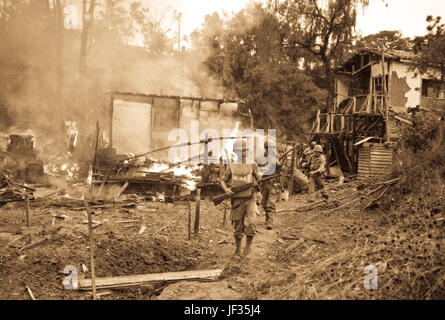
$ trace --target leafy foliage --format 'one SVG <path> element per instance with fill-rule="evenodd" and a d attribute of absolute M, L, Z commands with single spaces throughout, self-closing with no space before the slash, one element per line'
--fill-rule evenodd
<path fill-rule="evenodd" d="M 304 57 L 310 63 L 320 64 L 322 68 L 328 93 L 326 100 L 326 107 L 330 106 L 333 100 L 334 94 L 333 76 L 332 71 L 333 67 L 342 60 L 347 48 L 352 44 L 353 33 L 356 22 L 357 11 L 360 5 L 366 7 L 370 1 L 366 0 L 332 0 L 321 2 L 314 0 L 286 0 L 280 6 L 280 13 L 283 18 L 283 22 L 287 27 L 288 32 L 283 40 L 284 43 L 289 50 L 299 50 L 303 49 L 309 55 Z"/>
<path fill-rule="evenodd" d="M 445 81 L 445 24 L 441 24 L 441 17 L 439 16 L 435 18 L 428 16 L 426 20 L 430 24 L 427 28 L 428 34 L 422 37 L 418 37 L 414 39 L 415 45 L 414 50 L 418 55 L 416 63 L 421 73 L 427 72 L 431 65 L 439 69 L 441 79 Z"/>
<path fill-rule="evenodd" d="M 410 38 L 403 38 L 401 32 L 397 30 L 385 30 L 379 32 L 375 34 L 371 34 L 365 37 L 358 39 L 356 46 L 356 50 L 367 48 L 380 49 L 391 49 L 408 51 L 412 50 L 414 44 L 413 43 Z"/>
<path fill-rule="evenodd" d="M 298 65 L 298 56 L 288 54 L 286 48 L 282 45 L 283 35 L 288 33 L 287 26 L 282 24 L 274 13 L 259 4 L 251 4 L 226 22 L 216 14 L 207 17 L 202 29 L 202 33 L 194 33 L 194 48 L 201 52 L 210 51 L 205 63 L 209 71 L 222 81 L 226 90 L 226 96 L 239 97 L 245 101 L 245 112 L 251 111 L 254 117 L 256 126 L 266 128 L 282 128 L 284 133 L 294 135 L 307 131 L 306 124 L 315 110 L 322 102 L 326 92 L 315 85 L 312 70 L 305 70 Z"/>

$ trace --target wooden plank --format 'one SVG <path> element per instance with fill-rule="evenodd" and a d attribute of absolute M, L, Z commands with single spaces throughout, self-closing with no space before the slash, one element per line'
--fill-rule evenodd
<path fill-rule="evenodd" d="M 396 119 L 402 122 L 406 123 L 410 125 L 413 125 L 413 122 L 409 120 L 403 118 L 396 115 L 394 116 L 395 118 Z"/>
<path fill-rule="evenodd" d="M 124 193 L 127 188 L 129 184 L 129 183 L 127 180 L 119 192 L 116 198 L 117 199 Z"/>
<path fill-rule="evenodd" d="M 0 241 L 9 241 L 7 242 L 14 240 L 17 236 L 17 235 L 10 233 L 8 233 L 0 232 Z"/>
<path fill-rule="evenodd" d="M 111 277 L 95 278 L 96 288 L 100 289 L 102 288 L 125 287 L 138 286 L 145 283 L 167 281 L 196 280 L 212 280 L 218 278 L 222 273 L 222 269 L 215 269 L 211 270 L 187 271 L 175 272 L 161 273 L 137 275 Z M 91 279 L 79 279 L 79 289 L 84 290 L 90 290 L 92 286 L 92 282 Z"/>

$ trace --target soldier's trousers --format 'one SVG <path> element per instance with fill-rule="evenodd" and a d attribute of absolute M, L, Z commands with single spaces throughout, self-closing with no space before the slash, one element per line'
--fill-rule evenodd
<path fill-rule="evenodd" d="M 270 223 L 270 225 L 273 221 L 273 218 L 276 212 L 276 207 L 275 203 L 278 201 L 279 197 L 278 191 L 276 189 L 273 184 L 265 184 L 262 189 L 261 191 L 262 199 L 262 205 L 264 209 L 266 216 L 266 224 Z"/>
<path fill-rule="evenodd" d="M 257 208 L 256 207 L 256 200 L 253 196 L 248 198 L 233 198 L 232 201 L 231 219 L 234 226 L 234 234 L 235 238 L 242 238 L 243 234 L 247 236 L 254 236 L 256 231 L 255 218 Z"/>
<path fill-rule="evenodd" d="M 309 181 L 309 192 L 312 193 L 315 191 L 315 188 L 320 189 L 321 189 L 321 192 L 324 197 L 327 197 L 328 195 L 325 188 L 324 182 L 324 178 L 322 174 L 318 172 L 310 176 Z"/>

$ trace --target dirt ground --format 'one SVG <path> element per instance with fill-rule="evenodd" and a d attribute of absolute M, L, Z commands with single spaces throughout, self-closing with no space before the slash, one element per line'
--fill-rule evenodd
<path fill-rule="evenodd" d="M 145 274 L 162 272 L 213 269 L 224 269 L 221 280 L 210 282 L 180 282 L 171 284 L 163 283 L 141 287 L 108 290 L 100 299 L 352 299 L 392 298 L 391 288 L 385 287 L 385 278 L 379 279 L 379 294 L 364 288 L 364 267 L 369 264 L 378 264 L 362 251 L 372 240 L 371 234 L 367 235 L 367 230 L 377 231 L 386 228 L 384 214 L 377 211 L 368 211 L 364 214 L 353 210 L 341 209 L 333 211 L 328 208 L 297 212 L 293 209 L 321 200 L 302 194 L 293 196 L 288 202 L 279 201 L 273 230 L 265 230 L 264 215 L 260 216 L 251 256 L 239 261 L 232 258 L 234 248 L 232 227 L 227 210 L 227 223 L 223 225 L 224 209 L 221 205 L 215 206 L 208 200 L 201 201 L 200 228 L 199 239 L 188 240 L 188 203 L 164 203 L 144 201 L 134 208 L 110 208 L 96 210 L 92 220 L 103 223 L 94 229 L 96 273 L 98 277 Z M 91 299 L 91 292 L 65 289 L 63 283 L 65 276 L 64 269 L 68 264 L 77 267 L 79 278 L 91 278 L 90 269 L 88 231 L 85 212 L 52 206 L 49 199 L 47 202 L 31 203 L 31 229 L 25 226 L 24 202 L 10 203 L 0 208 L 0 250 L 0 299 L 30 299 L 26 286 L 31 289 L 36 299 Z M 363 255 L 349 262 L 341 257 L 347 252 L 358 251 Z M 49 239 L 33 247 L 19 251 L 24 246 L 45 237 Z M 194 221 L 195 203 L 191 203 L 192 219 Z M 65 219 L 53 218 L 54 214 L 65 215 Z M 147 228 L 139 234 L 142 226 Z M 82 263 L 88 270 L 83 271 Z"/>

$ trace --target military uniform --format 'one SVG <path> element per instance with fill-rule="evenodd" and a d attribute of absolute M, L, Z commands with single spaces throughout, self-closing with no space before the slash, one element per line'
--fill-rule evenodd
<path fill-rule="evenodd" d="M 264 209 L 266 216 L 266 226 L 268 229 L 272 229 L 273 222 L 273 218 L 276 212 L 276 207 L 275 203 L 279 201 L 281 186 L 280 178 L 278 177 L 272 180 L 264 182 L 261 187 L 262 205 Z M 275 174 L 281 170 L 281 164 L 277 159 L 276 164 L 276 172 L 269 172 L 267 165 L 260 168 L 270 174 Z"/>
<path fill-rule="evenodd" d="M 236 246 L 236 250 L 235 255 L 239 255 L 239 247 L 244 233 L 247 237 L 246 246 L 244 254 L 246 255 L 250 252 L 250 248 L 256 229 L 255 220 L 257 208 L 255 192 L 253 187 L 239 193 L 234 194 L 231 198 L 231 203 L 232 207 L 231 214 L 231 219 L 234 226 L 234 234 Z M 228 168 L 223 178 L 225 182 L 230 182 L 231 187 L 238 187 L 255 181 L 254 179 L 260 180 L 257 164 L 241 164 L 229 164 Z"/>
<path fill-rule="evenodd" d="M 317 189 L 321 189 L 321 192 L 324 198 L 329 198 L 325 188 L 324 183 L 324 178 L 323 174 L 326 169 L 326 160 L 325 156 L 322 152 L 322 147 L 318 144 L 315 149 L 315 153 L 311 156 L 310 163 L 309 192 L 312 193 L 315 191 L 315 186 Z"/>

